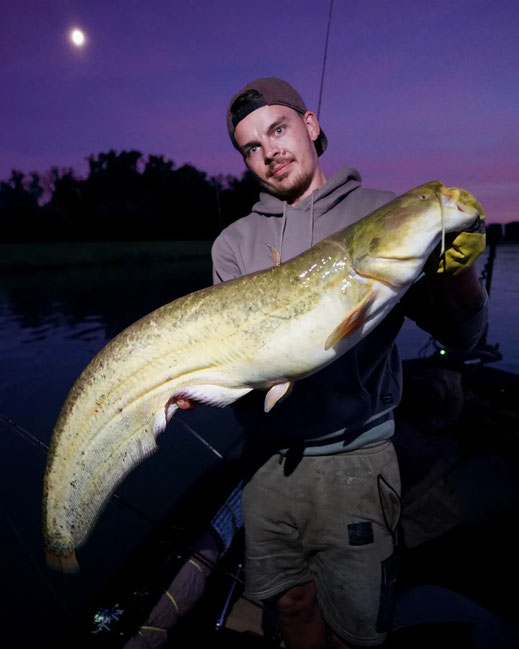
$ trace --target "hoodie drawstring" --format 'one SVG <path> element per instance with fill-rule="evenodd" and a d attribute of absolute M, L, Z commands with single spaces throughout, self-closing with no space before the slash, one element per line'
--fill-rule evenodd
<path fill-rule="evenodd" d="M 283 201 L 283 205 L 282 224 L 278 248 L 279 253 L 282 263 L 284 260 L 282 253 L 282 248 L 284 237 L 287 221 L 287 201 Z"/>
<path fill-rule="evenodd" d="M 282 226 L 281 228 L 279 241 L 278 250 L 281 257 L 281 261 L 285 261 L 282 254 L 282 249 L 287 223 L 287 202 L 283 200 Z M 309 242 L 308 249 L 312 246 L 314 242 L 314 197 L 315 191 L 311 192 L 310 207 L 310 215 L 309 238 Z"/>
<path fill-rule="evenodd" d="M 315 189 L 311 194 L 310 216 L 310 243 L 308 247 L 310 247 L 313 245 L 314 237 L 314 197 Z"/>

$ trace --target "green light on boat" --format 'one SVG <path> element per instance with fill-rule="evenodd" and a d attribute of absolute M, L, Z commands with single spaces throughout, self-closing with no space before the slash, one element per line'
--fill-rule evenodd
<path fill-rule="evenodd" d="M 443 356 L 446 355 L 446 351 L 445 349 L 441 349 L 439 353 Z"/>

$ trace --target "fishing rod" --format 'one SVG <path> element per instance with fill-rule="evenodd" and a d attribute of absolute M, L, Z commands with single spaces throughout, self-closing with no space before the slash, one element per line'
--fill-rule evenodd
<path fill-rule="evenodd" d="M 38 449 L 45 454 L 48 454 L 49 446 L 12 420 L 4 414 L 0 412 L 0 422 L 2 422 L 10 429 L 17 433 L 25 441 Z M 214 447 L 190 426 L 179 418 L 175 421 L 180 423 L 188 432 L 191 435 L 201 443 L 214 455 L 220 460 L 224 460 L 223 455 Z M 116 502 L 131 510 L 150 523 L 155 524 L 159 521 L 154 519 L 122 497 L 114 493 L 111 499 Z"/>
<path fill-rule="evenodd" d="M 49 446 L 0 411 L 0 422 L 20 436 L 23 440 L 36 448 L 41 452 L 48 455 Z M 159 525 L 160 521 L 150 516 L 145 512 L 115 492 L 110 498 L 109 502 L 119 505 L 127 509 L 147 522 L 151 526 Z M 188 425 L 180 419 L 177 419 L 186 430 L 222 461 L 224 460 L 223 456 L 208 442 Z M 189 552 L 189 556 L 197 556 L 200 561 L 209 565 L 211 561 L 202 556 L 198 557 L 198 553 L 188 544 L 184 542 L 183 547 L 184 555 L 177 554 L 178 558 L 185 558 L 188 556 L 185 552 Z M 219 568 L 215 563 L 209 566 L 213 568 Z M 169 528 L 182 529 L 174 526 L 169 526 Z M 223 574 L 228 574 L 226 570 Z"/>
<path fill-rule="evenodd" d="M 204 438 L 198 433 L 190 426 L 186 422 L 179 418 L 178 417 L 175 421 L 180 424 L 194 437 L 214 454 L 218 458 L 223 461 L 224 459 L 223 455 L 215 448 Z"/>
<path fill-rule="evenodd" d="M 139 584 L 134 584 L 133 596 L 119 594 L 118 601 L 115 605 L 101 606 L 93 610 L 89 620 L 76 622 L 92 639 L 100 634 L 106 638 L 107 634 L 120 640 L 124 635 L 128 638 L 136 632 L 135 622 L 139 618 L 145 618 L 168 589 L 164 590 L 164 577 L 167 572 L 173 570 L 177 561 L 183 562 L 177 574 L 189 563 L 204 565 L 210 571 L 230 579 L 232 585 L 223 611 L 218 619 L 223 621 L 229 610 L 230 603 L 237 587 L 243 588 L 244 584 L 241 570 L 236 571 L 226 567 L 220 560 L 230 547 L 236 533 L 241 527 L 242 523 L 239 511 L 236 507 L 241 490 L 241 483 L 239 483 L 216 513 L 201 536 L 194 540 L 179 539 L 177 533 L 173 538 L 171 531 L 185 531 L 185 527 L 172 525 L 169 521 L 165 526 L 117 494 L 112 495 L 109 502 L 121 505 L 145 520 L 152 527 L 162 526 L 160 543 L 168 543 L 170 549 L 164 557 L 160 566 L 153 568 L 151 576 Z M 38 576 L 45 585 L 56 603 L 73 623 L 74 617 L 68 604 L 59 597 L 50 580 L 41 568 L 40 563 L 27 546 L 20 532 L 0 503 L 0 517 L 5 519 L 32 562 Z M 0 423 L 21 437 L 25 442 L 38 449 L 41 453 L 48 454 L 49 446 L 0 411 Z M 214 543 L 221 548 L 219 556 L 215 559 L 205 556 L 199 542 L 205 534 L 214 537 Z M 223 456 L 186 423 L 181 421 L 184 428 L 222 461 Z"/>
<path fill-rule="evenodd" d="M 0 412 L 0 422 L 4 424 L 8 428 L 16 433 L 25 441 L 46 455 L 48 454 L 49 446 L 25 429 L 12 420 L 4 414 Z M 155 524 L 158 522 L 150 517 L 144 512 L 117 494 L 113 494 L 111 501 L 116 502 L 131 510 L 149 523 Z"/>
<path fill-rule="evenodd" d="M 328 47 L 332 16 L 333 6 L 333 0 L 330 0 L 330 4 L 329 11 L 324 50 L 320 86 L 317 114 L 318 120 L 320 117 L 320 113 L 322 98 L 324 82 L 325 71 L 327 59 L 327 55 Z"/>

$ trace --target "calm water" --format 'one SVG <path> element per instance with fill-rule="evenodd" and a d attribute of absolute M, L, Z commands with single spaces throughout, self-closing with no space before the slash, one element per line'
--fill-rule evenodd
<path fill-rule="evenodd" d="M 209 265 L 170 265 L 48 271 L 27 275 L 21 274 L 0 278 L 0 411 L 46 444 L 63 401 L 73 382 L 95 353 L 119 331 L 156 307 L 210 283 Z M 66 578 L 48 572 L 43 564 L 40 528 L 41 488 L 45 458 L 43 453 L 20 436 L 8 433 L 1 437 L 0 511 L 4 583 L 12 596 L 9 604 L 0 609 L 7 625 L 16 635 L 12 647 L 38 646 L 34 638 L 52 637 L 67 619 L 77 611 L 118 562 L 149 529 L 149 524 L 125 508 L 110 506 L 79 556 L 82 571 L 78 577 Z M 122 485 L 118 492 L 153 518 L 160 518 L 174 499 L 218 460 L 180 425 L 170 426 L 159 440 L 160 451 L 135 470 Z M 491 292 L 491 314 L 487 340 L 489 344 L 499 343 L 503 359 L 495 366 L 519 373 L 519 339 L 517 335 L 519 319 L 519 245 L 498 247 Z M 231 453 L 240 434 L 228 409 L 199 408 L 196 412 L 180 415 L 224 455 Z M 407 322 L 398 339 L 403 358 L 414 358 L 428 342 L 430 337 Z M 27 626 L 27 610 L 33 623 Z M 480 272 L 485 262 L 483 258 L 479 263 Z"/>

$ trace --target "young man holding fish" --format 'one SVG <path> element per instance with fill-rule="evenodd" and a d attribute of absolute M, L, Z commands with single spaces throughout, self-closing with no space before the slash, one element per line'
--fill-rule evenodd
<path fill-rule="evenodd" d="M 250 215 L 225 228 L 213 245 L 214 280 L 220 284 L 182 297 L 152 312 L 116 336 L 90 362 L 70 390 L 58 417 L 49 451 L 43 489 L 43 527 L 47 562 L 64 571 L 77 570 L 76 549 L 84 542 L 110 494 L 129 471 L 156 449 L 156 440 L 176 411 L 193 401 L 222 406 L 238 402 L 234 410 L 247 431 L 247 480 L 242 494 L 246 536 L 246 595 L 277 603 L 287 649 L 381 645 L 389 627 L 395 580 L 395 550 L 400 504 L 399 469 L 390 439 L 394 432 L 393 411 L 401 397 L 401 365 L 394 341 L 406 315 L 448 346 L 467 347 L 477 344 L 486 322 L 486 296 L 471 265 L 483 248 L 484 236 L 472 227 L 481 223 L 482 207 L 471 193 L 433 180 L 394 199 L 391 192 L 363 188 L 357 170 L 346 167 L 327 180 L 318 162 L 328 143 L 316 117 L 289 84 L 271 77 L 250 83 L 231 102 L 227 122 L 231 139 L 264 189 Z M 443 232 L 450 234 L 440 266 L 432 253 Z"/>
<path fill-rule="evenodd" d="M 243 496 L 246 537 L 246 594 L 253 599 L 277 602 L 286 649 L 379 646 L 385 641 L 390 623 L 396 576 L 396 540 L 400 509 L 400 480 L 397 459 L 390 439 L 394 431 L 393 412 L 401 397 L 401 364 L 394 341 L 406 315 L 448 346 L 471 347 L 481 338 L 486 320 L 486 296 L 471 265 L 484 247 L 484 237 L 475 232 L 446 252 L 447 266 L 437 273 L 437 265 L 411 288 L 403 299 L 374 331 L 332 365 L 296 384 L 292 394 L 267 414 L 263 412 L 263 396 L 254 392 L 236 403 L 235 411 L 248 433 L 247 465 L 249 473 Z M 287 82 L 271 77 L 251 82 L 232 98 L 226 117 L 230 139 L 264 190 L 250 215 L 226 227 L 212 247 L 215 284 L 291 259 L 324 238 L 358 220 L 394 198 L 393 192 L 363 188 L 357 170 L 346 167 L 327 180 L 318 162 L 328 143 L 314 113 L 307 110 L 301 97 Z"/>

